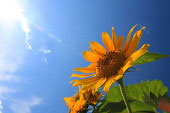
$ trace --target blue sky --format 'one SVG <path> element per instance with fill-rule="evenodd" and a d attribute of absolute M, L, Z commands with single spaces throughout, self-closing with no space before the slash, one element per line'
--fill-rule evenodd
<path fill-rule="evenodd" d="M 170 54 L 170 45 L 169 47 L 170 40 L 169 36 L 170 28 L 169 0 L 160 1 L 158 0 L 141 0 L 143 1 L 131 0 L 126 1 L 120 0 L 88 0 L 84 1 L 76 0 L 21 0 L 8 0 L 7 8 L 10 5 L 14 6 L 12 1 L 16 1 L 23 10 L 21 14 L 12 20 L 3 19 L 3 15 L 1 13 L 8 14 L 8 11 L 0 9 L 0 54 L 0 113 L 67 113 L 68 109 L 63 101 L 63 97 L 73 96 L 76 91 L 76 87 L 70 87 L 72 86 L 68 83 L 73 79 L 69 77 L 73 73 L 72 69 L 78 67 L 83 67 L 89 64 L 82 58 L 82 50 L 88 50 L 90 40 L 91 41 L 96 41 L 102 44 L 101 37 L 101 32 L 106 32 L 111 33 L 111 27 L 115 27 L 116 32 L 121 35 L 126 36 L 129 30 L 133 25 L 138 24 L 137 30 L 142 26 L 146 26 L 143 35 L 140 46 L 145 43 L 149 43 L 151 45 L 149 49 L 150 52 L 154 52 L 166 54 Z M 142 80 L 148 80 L 159 79 L 163 81 L 166 86 L 170 88 L 169 69 L 170 58 L 166 58 L 149 64 L 136 66 L 140 71 L 126 74 L 125 81 L 126 84 L 131 84 L 139 82 Z M 0 0 L 1 3 L 4 0 Z"/>

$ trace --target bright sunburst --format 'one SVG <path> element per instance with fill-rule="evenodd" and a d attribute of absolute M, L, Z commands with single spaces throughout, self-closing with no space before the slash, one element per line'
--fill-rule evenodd
<path fill-rule="evenodd" d="M 1 21 L 8 22 L 14 21 L 18 20 L 21 16 L 22 14 L 22 10 L 19 6 L 18 2 L 15 0 L 0 0 L 0 17 Z"/>
<path fill-rule="evenodd" d="M 20 5 L 18 0 L 0 0 L 0 22 L 2 22 L 6 27 L 6 25 L 10 26 L 16 23 L 16 22 L 20 22 L 22 29 L 24 32 L 26 37 L 25 40 L 26 46 L 29 50 L 30 49 L 32 48 L 30 44 L 28 42 L 29 38 L 28 35 L 30 31 L 30 29 L 28 25 L 27 18 L 25 16 L 23 12 L 23 9 L 21 7 L 21 3 Z"/>

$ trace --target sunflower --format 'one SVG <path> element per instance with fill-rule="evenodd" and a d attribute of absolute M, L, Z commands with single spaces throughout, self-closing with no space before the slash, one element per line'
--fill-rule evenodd
<path fill-rule="evenodd" d="M 73 80 L 70 82 L 74 84 L 72 85 L 75 86 L 84 85 L 84 90 L 91 88 L 97 90 L 102 86 L 103 86 L 103 90 L 108 93 L 109 91 L 110 86 L 115 82 L 123 77 L 126 70 L 134 65 L 134 61 L 136 60 L 148 51 L 149 44 L 144 44 L 140 49 L 136 51 L 140 41 L 144 27 L 141 28 L 141 29 L 134 33 L 133 37 L 131 35 L 134 29 L 137 25 L 134 25 L 130 30 L 127 36 L 127 38 L 125 42 L 124 41 L 124 37 L 122 36 L 116 36 L 116 34 L 114 30 L 114 28 L 112 28 L 112 37 L 109 36 L 108 33 L 104 32 L 102 34 L 102 38 L 105 48 L 101 45 L 98 43 L 94 41 L 90 42 L 90 51 L 84 51 L 83 53 L 84 59 L 91 63 L 88 67 L 75 68 L 74 71 L 78 71 L 84 73 L 82 74 L 75 74 L 77 73 L 72 74 L 72 77 L 86 78 L 87 79 Z"/>
<path fill-rule="evenodd" d="M 103 95 L 99 92 L 95 92 L 94 89 L 82 90 L 82 87 L 79 87 L 79 92 L 72 97 L 65 97 L 64 99 L 66 103 L 66 104 L 70 110 L 70 112 L 68 113 L 81 113 L 81 112 L 83 113 L 84 111 L 88 111 L 88 106 L 91 105 L 96 105 L 99 100 L 102 96 Z"/>
<path fill-rule="evenodd" d="M 95 89 L 89 89 L 87 90 L 81 90 L 83 91 L 83 95 L 85 99 L 86 100 L 88 105 L 96 105 L 99 100 L 102 96 L 102 94 L 101 93 L 97 91 L 97 92 L 93 90 Z M 83 89 L 83 88 L 82 87 L 82 89 Z"/>
<path fill-rule="evenodd" d="M 70 112 L 68 113 L 80 113 L 80 112 L 85 110 L 88 109 L 84 106 L 86 106 L 86 101 L 83 95 L 81 94 L 83 93 L 78 93 L 76 94 L 72 97 L 65 97 L 64 99 L 66 103 L 66 104 L 70 110 Z"/>

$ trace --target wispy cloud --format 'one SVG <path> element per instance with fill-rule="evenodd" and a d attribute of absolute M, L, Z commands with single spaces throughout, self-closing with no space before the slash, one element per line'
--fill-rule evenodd
<path fill-rule="evenodd" d="M 22 28 L 25 33 L 26 39 L 25 37 L 25 41 L 27 49 L 30 49 L 28 50 L 32 49 L 32 47 L 30 43 L 29 42 L 29 36 L 30 28 L 29 28 L 27 20 L 24 14 L 21 12 L 20 15 L 19 19 L 21 23 Z"/>
<path fill-rule="evenodd" d="M 41 59 L 43 62 L 47 64 L 48 62 L 48 58 L 47 60 L 46 54 L 50 54 L 51 52 L 51 50 L 49 48 L 48 50 L 46 46 L 41 46 L 39 50 L 39 52 L 43 54 L 43 57 Z"/>
<path fill-rule="evenodd" d="M 3 95 L 11 93 L 15 93 L 17 91 L 14 89 L 12 89 L 8 87 L 4 86 L 0 86 L 0 91 L 1 97 L 2 99 L 2 93 Z"/>
<path fill-rule="evenodd" d="M 10 81 L 15 82 L 19 82 L 20 81 L 20 77 L 10 74 L 5 73 L 7 74 L 1 73 L 0 76 L 0 81 L 2 82 L 6 82 Z"/>
<path fill-rule="evenodd" d="M 31 113 L 31 108 L 36 106 L 37 105 L 41 104 L 42 103 L 42 99 L 41 99 L 38 97 L 33 96 L 32 98 L 28 99 L 22 99 L 14 100 L 10 107 L 13 112 L 16 113 Z"/>
<path fill-rule="evenodd" d="M 20 79 L 15 76 L 14 75 L 15 72 L 21 67 L 23 63 L 24 51 L 24 50 L 20 48 L 22 47 L 23 49 L 22 45 L 23 44 L 19 45 L 20 41 L 17 37 L 13 36 L 14 37 L 16 38 L 14 39 L 13 40 L 11 36 L 4 35 L 2 34 L 0 38 L 1 42 L 0 40 L 0 55 L 1 53 L 0 60 L 0 79 L 1 83 L 3 81 L 17 81 Z"/>
<path fill-rule="evenodd" d="M 48 61 L 46 57 L 45 56 L 40 59 L 45 63 L 48 64 Z"/>
<path fill-rule="evenodd" d="M 0 113 L 2 113 L 3 108 L 1 100 L 0 101 Z"/>
<path fill-rule="evenodd" d="M 41 49 L 40 47 L 39 52 L 44 53 L 42 54 L 47 54 L 51 53 L 51 50 L 49 48 L 48 50 L 46 46 L 41 46 Z"/>
<path fill-rule="evenodd" d="M 6 32 L 8 31 L 4 31 L 4 33 L 2 29 L 1 29 L 0 46 L 0 83 L 1 81 L 0 88 L 0 113 L 2 112 L 3 105 L 2 104 L 4 98 L 6 98 L 6 96 L 17 91 L 16 90 L 14 87 L 10 88 L 9 85 L 10 84 L 14 82 L 16 82 L 20 81 L 20 77 L 16 75 L 15 76 L 15 72 L 19 70 L 23 64 L 24 56 L 24 49 L 20 49 L 26 46 L 23 45 L 18 43 L 22 42 L 21 41 L 19 38 L 14 35 L 13 36 L 13 37 Z"/>
<path fill-rule="evenodd" d="M 16 9 L 17 8 L 18 9 L 16 13 L 18 21 L 20 21 L 21 27 L 25 34 L 25 40 L 26 48 L 30 50 L 32 49 L 31 43 L 30 45 L 29 41 L 29 34 L 31 30 L 30 30 L 27 19 L 24 13 L 24 10 L 20 7 L 18 2 L 16 1 L 18 0 L 11 0 L 15 3 L 13 3 L 13 7 Z M 9 3 L 10 5 L 10 2 Z"/>

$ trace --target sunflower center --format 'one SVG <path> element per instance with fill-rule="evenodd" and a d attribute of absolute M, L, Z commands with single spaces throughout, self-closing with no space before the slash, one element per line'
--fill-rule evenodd
<path fill-rule="evenodd" d="M 124 62 L 126 58 L 125 55 L 121 54 L 123 53 L 117 52 L 111 51 L 113 52 L 109 52 L 102 56 L 97 63 L 98 76 L 105 77 L 109 78 L 108 77 L 116 75 L 121 66 L 123 66 Z"/>

